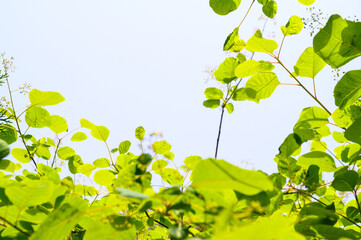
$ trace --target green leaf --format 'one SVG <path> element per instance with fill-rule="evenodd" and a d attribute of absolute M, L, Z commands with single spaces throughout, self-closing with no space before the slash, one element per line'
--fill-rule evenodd
<path fill-rule="evenodd" d="M 280 159 L 287 159 L 287 158 L 292 156 L 294 152 L 295 152 L 301 147 L 302 141 L 300 137 L 296 134 L 293 133 L 288 135 L 279 148 L 279 154 L 276 156 Z"/>
<path fill-rule="evenodd" d="M 7 156 L 10 152 L 10 149 L 6 141 L 5 141 L 1 139 L 0 140 L 0 159 L 2 159 Z"/>
<path fill-rule="evenodd" d="M 39 146 L 36 151 L 36 153 L 35 151 L 36 156 L 40 157 L 46 160 L 50 160 L 51 156 L 51 154 L 49 148 L 50 147 Z"/>
<path fill-rule="evenodd" d="M 226 106 L 225 106 L 229 114 L 233 113 L 234 109 L 234 107 L 232 103 L 227 103 Z"/>
<path fill-rule="evenodd" d="M 188 233 L 189 235 L 189 231 L 188 227 L 180 224 L 179 224 L 171 226 L 168 230 L 169 232 L 169 234 L 172 240 L 180 240 L 187 239 Z"/>
<path fill-rule="evenodd" d="M 0 135 L 0 139 L 4 140 L 9 145 L 17 141 L 17 139 L 18 135 L 16 130 L 13 126 L 6 124 L 2 124 L 1 127 Z"/>
<path fill-rule="evenodd" d="M 262 10 L 265 15 L 270 18 L 274 18 L 277 12 L 277 3 L 275 1 L 271 0 L 269 1 L 265 4 L 263 5 Z"/>
<path fill-rule="evenodd" d="M 5 188 L 5 193 L 11 202 L 21 210 L 25 210 L 28 206 L 35 206 L 49 201 L 53 193 L 54 186 L 51 182 L 43 181 L 31 181 L 24 185 L 13 184 Z"/>
<path fill-rule="evenodd" d="M 88 129 L 90 129 L 90 131 L 93 127 L 97 126 L 95 125 L 89 121 L 83 118 L 81 119 L 80 120 L 81 127 Z"/>
<path fill-rule="evenodd" d="M 144 137 L 145 133 L 145 129 L 141 126 L 137 127 L 139 128 L 136 128 L 135 132 L 135 136 L 138 140 L 142 141 Z"/>
<path fill-rule="evenodd" d="M 286 26 L 281 26 L 281 30 L 284 36 L 296 35 L 296 34 L 300 33 L 303 28 L 303 22 L 301 18 L 295 15 L 293 16 L 291 16 Z"/>
<path fill-rule="evenodd" d="M 341 110 L 348 106 L 352 104 L 361 97 L 361 70 L 354 70 L 346 73 L 336 85 L 334 89 L 335 105 L 339 107 Z"/>
<path fill-rule="evenodd" d="M 168 164 L 165 160 L 161 159 L 157 160 L 152 164 L 152 170 L 155 171 L 159 170 L 160 169 L 165 168 Z"/>
<path fill-rule="evenodd" d="M 316 53 L 328 64 L 333 68 L 338 68 L 344 65 L 353 59 L 361 55 L 361 22 L 354 22 L 346 20 L 335 14 L 331 16 L 326 24 L 313 39 L 313 45 Z"/>
<path fill-rule="evenodd" d="M 30 107 L 26 112 L 25 116 L 25 120 L 29 127 L 38 128 L 49 127 L 51 124 L 51 116 L 49 112 L 45 109 L 40 107 Z"/>
<path fill-rule="evenodd" d="M 204 93 L 206 98 L 209 99 L 223 99 L 223 94 L 222 90 L 219 89 L 214 87 L 209 88 L 205 89 Z"/>
<path fill-rule="evenodd" d="M 105 169 L 104 170 L 100 170 L 95 173 L 93 178 L 96 183 L 103 186 L 110 186 L 113 182 L 116 176 L 115 175 L 112 171 Z"/>
<path fill-rule="evenodd" d="M 0 159 L 0 168 L 1 170 L 14 173 L 15 169 L 16 168 L 15 163 L 12 162 L 8 160 L 4 159 Z"/>
<path fill-rule="evenodd" d="M 228 57 L 220 64 L 218 68 L 214 73 L 214 77 L 215 77 L 217 81 L 227 84 L 236 79 L 237 79 L 236 75 L 235 74 L 235 70 L 239 63 L 236 59 L 232 57 Z"/>
<path fill-rule="evenodd" d="M 101 141 L 106 142 L 107 138 L 108 140 L 109 135 L 109 131 L 106 127 L 102 126 L 96 126 L 91 129 L 91 135 L 95 138 Z"/>
<path fill-rule="evenodd" d="M 84 174 L 84 175 L 89 177 L 94 169 L 96 169 L 96 167 L 91 164 L 84 164 L 77 167 L 78 172 Z"/>
<path fill-rule="evenodd" d="M 311 149 L 309 150 L 314 151 L 318 151 L 325 152 L 327 149 L 327 144 L 325 142 L 317 140 L 313 140 L 315 141 L 312 141 L 311 145 Z"/>
<path fill-rule="evenodd" d="M 262 38 L 262 33 L 258 29 L 257 32 L 247 41 L 246 45 L 246 49 L 251 52 L 262 52 L 271 53 L 278 48 L 278 44 L 275 41 L 267 39 Z"/>
<path fill-rule="evenodd" d="M 149 198 L 149 196 L 142 193 L 137 192 L 135 191 L 131 191 L 133 190 L 117 187 L 113 189 L 120 194 L 122 196 L 128 198 L 130 198 L 143 199 L 141 200 Z"/>
<path fill-rule="evenodd" d="M 223 190 L 227 189 L 234 190 L 246 195 L 254 195 L 259 193 L 262 191 L 272 190 L 273 186 L 267 175 L 261 172 L 242 169 L 231 164 L 223 160 L 207 159 L 197 164 L 193 172 L 193 181 L 191 186 L 196 189 L 206 189 Z"/>
<path fill-rule="evenodd" d="M 198 164 L 202 161 L 202 158 L 198 156 L 191 156 L 187 157 L 184 161 L 184 163 L 188 169 L 193 170 L 197 165 Z"/>
<path fill-rule="evenodd" d="M 345 138 L 353 142 L 357 143 L 361 145 L 361 119 L 358 119 L 345 131 Z"/>
<path fill-rule="evenodd" d="M 29 155 L 27 151 L 27 150 L 19 148 L 13 148 L 11 151 L 11 155 L 17 160 L 22 163 L 27 163 L 31 161 L 29 160 L 31 160 Z"/>
<path fill-rule="evenodd" d="M 307 5 L 312 5 L 316 0 L 298 0 L 301 4 L 305 5 L 309 6 Z"/>
<path fill-rule="evenodd" d="M 235 71 L 235 75 L 239 78 L 243 78 L 251 76 L 259 72 L 262 72 L 271 71 L 275 68 L 273 64 L 269 62 L 265 61 L 260 61 L 252 60 L 253 59 L 245 61 L 238 65 Z"/>
<path fill-rule="evenodd" d="M 308 168 L 307 173 L 305 180 L 305 186 L 311 191 L 313 191 L 317 189 L 320 185 L 319 172 L 320 168 L 319 167 L 315 165 L 312 165 Z"/>
<path fill-rule="evenodd" d="M 210 0 L 209 3 L 214 12 L 220 15 L 226 15 L 235 10 L 238 8 L 241 2 L 241 0 Z"/>
<path fill-rule="evenodd" d="M 162 168 L 155 172 L 160 175 L 164 181 L 171 185 L 182 185 L 183 183 L 183 177 L 176 169 L 170 168 Z"/>
<path fill-rule="evenodd" d="M 131 142 L 127 140 L 126 141 L 122 141 L 119 145 L 118 150 L 120 154 L 124 154 L 128 152 L 130 148 L 131 144 Z"/>
<path fill-rule="evenodd" d="M 312 229 L 316 232 L 315 236 L 320 239 L 340 240 L 345 239 L 361 239 L 361 235 L 360 233 L 356 231 L 351 229 L 347 230 L 341 228 L 329 226 L 330 225 L 318 224 L 320 225 L 316 225 L 312 226 Z"/>
<path fill-rule="evenodd" d="M 72 148 L 68 147 L 60 147 L 57 152 L 58 157 L 63 160 L 67 160 L 71 157 L 75 155 L 75 151 Z"/>
<path fill-rule="evenodd" d="M 339 191 L 353 191 L 358 181 L 358 177 L 359 179 L 357 172 L 356 172 L 352 170 L 348 170 L 350 171 L 346 171 L 339 175 L 337 175 L 334 179 L 332 183 L 332 187 Z"/>
<path fill-rule="evenodd" d="M 56 169 L 53 169 L 52 167 L 45 165 L 41 163 L 38 163 L 37 166 L 38 171 L 41 175 L 43 179 L 46 179 L 51 181 L 55 184 L 60 184 L 61 180 L 60 181 L 60 177 Z"/>
<path fill-rule="evenodd" d="M 163 140 L 161 141 L 157 141 L 152 144 L 153 151 L 157 154 L 163 154 L 171 150 L 171 146 L 167 141 Z"/>
<path fill-rule="evenodd" d="M 324 127 L 329 133 L 329 129 L 327 125 L 329 123 L 328 119 L 330 115 L 324 110 L 318 107 L 309 107 L 304 109 L 303 109 L 298 120 L 293 129 L 294 133 L 298 134 L 301 137 L 302 141 L 313 140 L 313 139 L 320 140 L 316 138 L 322 137 L 327 134 L 327 131 L 324 135 Z"/>
<path fill-rule="evenodd" d="M 238 35 L 239 27 L 238 27 L 234 29 L 234 31 L 230 34 L 229 34 L 224 44 L 223 49 L 225 51 L 234 52 L 238 52 L 242 50 L 246 45 L 244 41 L 245 40 L 239 39 L 239 33 Z"/>
<path fill-rule="evenodd" d="M 83 162 L 80 156 L 78 155 L 74 155 L 67 160 L 69 160 L 68 165 L 69 171 L 73 174 L 75 174 L 79 172 L 78 168 L 82 165 L 83 165 Z"/>
<path fill-rule="evenodd" d="M 108 159 L 104 158 L 100 158 L 96 160 L 93 163 L 93 165 L 97 167 L 98 168 L 105 168 L 110 166 L 110 161 Z"/>
<path fill-rule="evenodd" d="M 76 133 L 72 136 L 71 141 L 73 141 L 78 142 L 83 141 L 87 139 L 87 135 L 84 133 L 82 132 L 78 132 Z"/>
<path fill-rule="evenodd" d="M 276 156 L 275 160 L 277 163 L 278 171 L 285 177 L 292 179 L 294 179 L 297 173 L 301 168 L 301 167 L 297 165 L 297 163 L 295 159 L 291 157 L 283 158 L 277 158 Z"/>
<path fill-rule="evenodd" d="M 336 125 L 338 125 L 340 127 L 346 128 L 350 126 L 353 122 L 360 118 L 361 118 L 361 101 L 359 100 L 358 99 L 355 103 L 341 110 L 340 108 L 337 108 L 331 115 Z"/>
<path fill-rule="evenodd" d="M 43 106 L 56 105 L 64 101 L 65 99 L 60 93 L 49 91 L 41 91 L 37 89 L 32 89 L 29 93 L 29 99 L 32 105 Z"/>
<path fill-rule="evenodd" d="M 250 98 L 261 99 L 265 99 L 271 96 L 274 91 L 276 88 L 280 83 L 278 79 L 276 74 L 272 72 L 262 72 L 256 74 L 247 81 L 245 88 L 246 93 Z"/>
<path fill-rule="evenodd" d="M 316 151 L 312 152 L 310 152 L 305 154 L 298 158 L 297 165 L 298 165 L 306 169 L 308 169 L 310 165 L 315 165 L 319 167 L 321 172 L 333 172 L 337 170 L 334 160 L 330 155 L 324 152 Z"/>
<path fill-rule="evenodd" d="M 317 75 L 318 71 L 319 72 L 323 69 L 326 64 L 314 51 L 313 47 L 309 47 L 302 53 L 298 60 L 296 65 L 294 66 L 294 70 L 297 76 L 313 78 Z"/>
<path fill-rule="evenodd" d="M 30 238 L 30 240 L 41 240 L 45 239 L 50 240 L 60 240 L 67 239 L 72 230 L 79 221 L 82 216 L 87 208 L 88 201 L 83 199 L 79 197 L 68 197 L 61 206 L 56 209 L 51 213 L 34 233 Z"/>
<path fill-rule="evenodd" d="M 242 101 L 246 100 L 253 101 L 257 103 L 259 103 L 259 99 L 251 98 L 251 97 L 247 95 L 245 88 L 241 88 L 237 89 L 234 93 L 234 94 L 232 98 L 235 101 Z"/>
<path fill-rule="evenodd" d="M 68 129 L 67 121 L 62 117 L 57 115 L 52 115 L 51 118 L 51 125 L 49 127 L 53 132 L 57 134 L 60 133 L 67 131 Z"/>
<path fill-rule="evenodd" d="M 203 102 L 203 106 L 209 108 L 214 109 L 218 107 L 219 107 L 220 103 L 220 100 L 216 100 L 210 99 L 212 100 L 207 100 Z"/>
<path fill-rule="evenodd" d="M 136 225 L 133 223 L 131 218 L 124 216 L 115 215 L 111 215 L 104 218 L 104 221 L 95 221 L 87 228 L 84 236 L 84 240 L 97 240 L 101 239 L 108 240 L 132 240 L 137 239 L 136 230 Z M 140 226 L 142 226 L 142 222 L 141 224 Z M 150 230 L 153 231 L 155 230 Z"/>

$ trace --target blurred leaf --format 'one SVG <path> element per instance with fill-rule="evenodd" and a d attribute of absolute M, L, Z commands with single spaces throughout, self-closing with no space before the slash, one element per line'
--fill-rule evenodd
<path fill-rule="evenodd" d="M 77 172 L 84 174 L 84 175 L 89 177 L 94 169 L 96 169 L 96 167 L 91 164 L 85 164 L 78 166 L 77 170 L 79 171 Z"/>
<path fill-rule="evenodd" d="M 353 191 L 358 181 L 358 177 L 359 179 L 357 172 L 353 171 L 354 170 L 349 170 L 335 177 L 332 183 L 332 187 L 339 191 Z"/>
<path fill-rule="evenodd" d="M 98 168 L 105 168 L 110 166 L 110 161 L 108 159 L 104 158 L 100 158 L 96 160 L 93 163 L 93 165 L 97 167 Z"/>
<path fill-rule="evenodd" d="M 169 234 L 172 240 L 178 240 L 187 239 L 188 233 L 189 235 L 189 231 L 188 227 L 180 224 L 176 225 L 174 225 L 169 228 Z"/>
<path fill-rule="evenodd" d="M 135 132 L 135 136 L 138 140 L 142 141 L 144 137 L 145 133 L 145 131 L 143 127 L 142 126 L 138 126 L 140 127 L 136 128 Z"/>
<path fill-rule="evenodd" d="M 5 141 L 1 139 L 0 140 L 0 160 L 4 158 L 8 155 L 9 155 L 10 151 L 10 149 L 6 141 Z"/>
<path fill-rule="evenodd" d="M 237 9 L 241 2 L 241 0 L 210 0 L 209 3 L 214 12 L 220 15 L 226 15 L 233 11 Z"/>
<path fill-rule="evenodd" d="M 267 3 L 263 5 L 262 10 L 265 15 L 270 18 L 274 18 L 277 12 L 277 3 L 275 1 L 271 0 L 267 1 Z"/>
<path fill-rule="evenodd" d="M 227 103 L 226 106 L 225 106 L 229 114 L 233 113 L 234 109 L 234 107 L 232 103 Z"/>
<path fill-rule="evenodd" d="M 11 155 L 17 160 L 22 163 L 27 163 L 31 161 L 29 160 L 31 160 L 29 155 L 27 151 L 27 150 L 19 148 L 13 148 L 11 151 Z"/>
<path fill-rule="evenodd" d="M 220 89 L 213 87 L 205 89 L 204 93 L 206 98 L 209 99 L 222 99 L 223 97 L 223 93 Z"/>
<path fill-rule="evenodd" d="M 100 170 L 95 173 L 93 178 L 96 183 L 103 186 L 110 186 L 115 178 L 115 174 L 111 171 L 106 169 L 102 170 Z"/>
<path fill-rule="evenodd" d="M 130 148 L 131 144 L 131 142 L 127 140 L 125 141 L 123 141 L 120 143 L 118 148 L 119 154 L 124 154 L 128 152 Z"/>
<path fill-rule="evenodd" d="M 321 172 L 333 172 L 337 170 L 336 167 L 334 160 L 330 155 L 324 152 L 314 151 L 315 152 L 310 152 L 305 154 L 298 158 L 297 165 L 307 169 L 312 165 L 315 165 L 319 167 Z"/>
<path fill-rule="evenodd" d="M 165 168 L 168 164 L 165 160 L 161 159 L 157 160 L 152 164 L 152 170 L 155 171 L 159 170 L 160 169 Z"/>
<path fill-rule="evenodd" d="M 297 0 L 304 5 L 311 5 L 317 0 Z"/>
<path fill-rule="evenodd" d="M 57 152 L 58 157 L 63 160 L 67 160 L 71 157 L 75 155 L 75 151 L 72 148 L 68 147 L 60 147 Z"/>
<path fill-rule="evenodd" d="M 142 193 L 136 192 L 129 189 L 121 188 L 117 187 L 113 189 L 120 194 L 122 196 L 128 198 L 130 198 L 143 199 L 141 200 L 149 198 L 149 196 Z"/>
<path fill-rule="evenodd" d="M 0 139 L 4 140 L 9 145 L 17 141 L 17 139 L 18 135 L 16 130 L 13 126 L 6 124 L 2 124 L 1 127 L 0 135 Z"/>
<path fill-rule="evenodd" d="M 220 103 L 220 100 L 207 100 L 203 102 L 203 106 L 207 107 L 208 108 L 214 109 L 218 107 L 219 107 Z"/>
<path fill-rule="evenodd" d="M 161 141 L 157 141 L 152 144 L 153 151 L 157 154 L 163 154 L 171 150 L 171 146 L 167 141 L 163 140 Z"/>

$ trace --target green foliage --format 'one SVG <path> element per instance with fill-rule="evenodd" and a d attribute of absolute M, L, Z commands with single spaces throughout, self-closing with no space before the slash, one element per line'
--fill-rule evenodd
<path fill-rule="evenodd" d="M 84 159 L 74 150 L 80 140 L 86 144 L 87 133 L 71 129 L 64 117 L 50 113 L 45 107 L 61 103 L 64 99 L 59 93 L 34 89 L 29 92 L 29 103 L 19 115 L 17 109 L 1 107 L 1 114 L 8 119 L 0 127 L 0 239 L 48 240 L 79 239 L 245 239 L 361 239 L 360 229 L 361 215 L 360 199 L 361 131 L 360 70 L 352 70 L 346 73 L 337 84 L 334 90 L 335 103 L 338 108 L 331 113 L 316 95 L 315 77 L 327 64 L 334 68 L 342 66 L 360 55 L 360 24 L 343 19 L 337 15 L 332 15 L 326 24 L 313 39 L 314 46 L 306 49 L 299 57 L 293 73 L 281 61 L 280 54 L 285 37 L 298 34 L 304 25 L 298 16 L 291 16 L 286 26 L 281 27 L 283 38 L 277 53 L 278 44 L 275 40 L 263 38 L 260 29 L 245 43 L 239 36 L 241 24 L 228 36 L 223 46 L 228 55 L 214 73 L 218 86 L 206 88 L 204 106 L 210 108 L 221 108 L 221 121 L 226 108 L 229 114 L 235 110 L 233 101 L 258 101 L 271 97 L 276 88 L 281 84 L 275 71 L 285 70 L 318 105 L 303 109 L 290 134 L 284 139 L 275 158 L 278 172 L 269 175 L 260 171 L 244 169 L 217 158 L 217 147 L 215 157 L 205 159 L 196 155 L 185 157 L 183 165 L 177 166 L 171 144 L 163 139 L 148 139 L 145 129 L 141 126 L 134 131 L 139 145 L 138 153 L 131 151 L 132 141 L 124 140 L 116 148 L 109 148 L 110 130 L 104 126 L 98 126 L 85 119 L 80 119 L 81 127 L 90 131 L 90 135 L 101 142 L 106 154 L 95 159 Z M 217 14 L 225 15 L 237 9 L 241 0 L 210 0 L 210 5 Z M 270 0 L 258 0 L 267 16 L 273 19 L 277 10 L 277 2 Z M 314 94 L 304 86 L 298 77 L 307 77 L 313 80 Z M 259 53 L 263 56 L 271 57 L 274 61 L 254 60 L 246 51 Z M 49 128 L 56 137 L 40 136 L 45 133 L 37 128 Z M 8 83 L 9 75 L 0 73 L 1 84 Z M 313 4 L 316 0 L 298 0 L 305 5 Z M 336 145 L 332 152 L 328 146 Z"/>

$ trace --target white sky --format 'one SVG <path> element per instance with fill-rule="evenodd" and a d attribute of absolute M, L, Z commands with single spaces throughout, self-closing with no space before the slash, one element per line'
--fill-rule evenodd
<path fill-rule="evenodd" d="M 152 0 L 127 1 L 123 0 L 95 1 L 91 0 L 63 1 L 34 0 L 29 1 L 12 0 L 1 3 L 0 23 L 2 32 L 1 50 L 14 57 L 17 69 L 11 78 L 13 88 L 25 81 L 32 84 L 33 88 L 60 92 L 67 100 L 57 106 L 47 108 L 51 114 L 57 114 L 67 118 L 70 130 L 79 127 L 79 118 L 85 118 L 98 125 L 107 126 L 110 130 L 109 145 L 116 148 L 121 141 L 128 139 L 133 143 L 131 150 L 137 152 L 134 129 L 141 124 L 148 133 L 157 130 L 162 131 L 166 140 L 171 144 L 179 166 L 186 156 L 197 155 L 205 158 L 214 156 L 220 111 L 207 109 L 202 106 L 204 88 L 218 85 L 214 81 L 205 82 L 206 74 L 202 73 L 208 66 L 218 66 L 226 56 L 222 51 L 224 41 L 242 19 L 251 1 L 243 0 L 239 9 L 227 16 L 216 15 L 205 0 Z M 318 105 L 299 88 L 292 86 L 279 86 L 271 98 L 261 101 L 259 105 L 252 102 L 235 102 L 235 113 L 225 115 L 220 147 L 218 157 L 245 168 L 241 161 L 251 162 L 253 167 L 270 173 L 277 169 L 273 160 L 279 146 L 292 129 L 304 107 Z M 269 20 L 264 37 L 269 37 L 275 33 L 275 41 L 281 42 L 280 26 L 286 24 L 290 16 L 310 17 L 298 0 L 278 0 L 279 11 L 275 18 L 276 24 Z M 288 67 L 292 69 L 302 51 L 313 44 L 307 29 L 299 35 L 287 38 L 281 56 Z M 321 8 L 330 15 L 336 12 L 345 17 L 361 13 L 361 0 L 338 1 L 334 0 L 317 0 L 316 9 Z M 70 143 L 87 164 L 100 157 L 107 157 L 106 150 L 102 143 L 96 140 L 73 144 L 68 140 L 64 146 Z M 327 66 L 317 77 L 318 96 L 331 110 L 335 109 L 332 91 L 336 84 Z M 240 37 L 246 40 L 259 28 L 263 26 L 264 20 L 257 21 L 261 14 L 260 5 L 256 2 L 240 32 Z M 276 72 L 281 82 L 294 83 L 278 66 Z M 16 106 L 21 109 L 28 103 L 20 96 L 16 95 Z M 360 58 L 343 69 L 354 69 L 360 67 Z M 270 60 L 266 55 L 256 54 L 256 59 Z M 311 90 L 310 79 L 303 79 Z"/>

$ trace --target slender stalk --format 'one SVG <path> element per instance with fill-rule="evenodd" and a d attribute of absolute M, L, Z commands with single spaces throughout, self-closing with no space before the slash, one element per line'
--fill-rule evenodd
<path fill-rule="evenodd" d="M 284 41 L 286 36 L 283 36 L 283 37 L 280 47 L 278 54 L 277 58 L 278 57 L 279 59 L 280 55 L 283 45 Z"/>
<path fill-rule="evenodd" d="M 51 165 L 52 169 L 55 163 L 56 155 L 58 151 L 59 147 L 61 143 L 61 140 L 63 139 L 58 139 L 58 142 L 54 153 L 53 160 Z"/>
<path fill-rule="evenodd" d="M 298 84 L 315 100 L 327 113 L 331 115 L 332 113 L 317 99 L 303 84 L 296 78 L 280 60 L 279 58 L 274 55 L 273 56 L 280 64 L 291 76 L 291 77 L 295 79 Z"/>
<path fill-rule="evenodd" d="M 30 234 L 22 230 L 15 225 L 10 222 L 4 218 L 0 216 L 0 220 L 1 219 L 8 225 L 12 227 L 20 232 L 26 236 L 28 236 L 29 238 Z"/>
<path fill-rule="evenodd" d="M 249 13 L 251 8 L 252 8 L 252 6 L 255 1 L 256 0 L 253 0 L 245 15 L 244 17 L 238 26 L 238 29 L 240 27 L 246 18 L 248 14 Z"/>
<path fill-rule="evenodd" d="M 315 78 L 314 77 L 312 78 L 313 80 L 314 94 L 315 98 L 317 98 L 316 89 Z"/>
<path fill-rule="evenodd" d="M 355 201 L 356 199 L 358 209 L 361 215 L 361 208 L 360 203 L 358 199 L 357 192 L 358 191 L 354 190 L 353 191 L 355 197 Z"/>
<path fill-rule="evenodd" d="M 223 120 L 224 112 L 225 105 L 223 103 L 222 107 L 221 112 L 222 110 L 221 114 L 219 126 L 218 135 L 216 145 L 215 155 L 215 159 L 217 159 L 218 150 L 220 138 L 222 125 Z"/>
<path fill-rule="evenodd" d="M 37 172 L 37 164 L 31 154 L 29 150 L 23 135 L 21 131 L 20 125 L 19 124 L 18 117 L 16 115 L 14 104 L 10 87 L 10 85 L 7 77 L 6 79 L 7 84 L 10 100 L 11 104 L 14 115 L 14 118 L 18 129 L 17 130 L 19 133 L 21 139 L 29 155 L 29 157 L 34 164 L 35 165 L 35 169 Z"/>
<path fill-rule="evenodd" d="M 113 158 L 112 158 L 110 149 L 107 143 L 105 142 L 104 142 L 107 148 L 109 155 L 112 165 L 118 173 L 119 171 L 114 163 Z"/>

